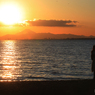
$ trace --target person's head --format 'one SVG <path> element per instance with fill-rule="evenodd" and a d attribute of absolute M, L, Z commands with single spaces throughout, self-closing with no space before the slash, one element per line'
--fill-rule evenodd
<path fill-rule="evenodd" d="M 95 45 L 93 45 L 93 50 L 95 50 Z"/>

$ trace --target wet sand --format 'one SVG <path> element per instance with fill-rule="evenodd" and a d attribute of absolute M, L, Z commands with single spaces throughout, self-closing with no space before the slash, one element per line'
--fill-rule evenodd
<path fill-rule="evenodd" d="M 94 92 L 94 86 L 95 84 L 93 80 L 66 80 L 62 81 L 25 81 L 19 82 L 21 81 L 13 82 L 0 82 L 0 95 L 95 95 Z"/>

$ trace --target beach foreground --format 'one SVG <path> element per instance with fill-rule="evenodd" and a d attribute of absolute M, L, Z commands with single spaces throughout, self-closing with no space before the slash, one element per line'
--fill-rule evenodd
<path fill-rule="evenodd" d="M 94 95 L 94 90 L 95 86 L 94 86 L 95 84 L 93 80 L 65 80 L 63 81 L 24 81 L 20 82 L 22 81 L 12 82 L 0 82 L 0 95 Z"/>

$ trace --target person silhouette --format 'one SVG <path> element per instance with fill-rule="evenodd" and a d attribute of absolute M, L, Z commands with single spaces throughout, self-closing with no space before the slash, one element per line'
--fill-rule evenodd
<path fill-rule="evenodd" d="M 92 71 L 94 74 L 93 80 L 94 79 L 95 81 L 95 45 L 93 45 L 93 50 L 92 48 L 91 54 L 92 66 Z"/>

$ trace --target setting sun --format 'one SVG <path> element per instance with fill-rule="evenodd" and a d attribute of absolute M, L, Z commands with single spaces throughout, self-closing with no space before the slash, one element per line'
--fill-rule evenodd
<path fill-rule="evenodd" d="M 2 5 L 0 8 L 0 21 L 3 23 L 8 25 L 16 23 L 20 21 L 21 19 L 21 12 L 19 10 L 18 6 L 17 6 L 10 4 L 5 4 L 7 5 Z"/>

